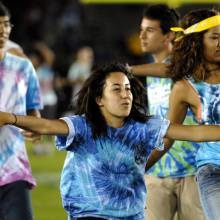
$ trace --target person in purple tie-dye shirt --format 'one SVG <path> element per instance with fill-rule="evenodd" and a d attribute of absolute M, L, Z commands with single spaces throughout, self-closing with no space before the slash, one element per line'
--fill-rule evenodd
<path fill-rule="evenodd" d="M 32 220 L 33 216 L 32 211 L 29 193 L 29 189 L 33 187 L 36 183 L 32 176 L 27 154 L 25 147 L 24 137 L 20 129 L 10 125 L 0 128 L 0 208 L 0 219 L 9 220 Z M 27 115 L 40 116 L 38 109 L 41 108 L 39 85 L 34 68 L 29 60 L 25 58 L 13 55 L 5 51 L 5 46 L 10 34 L 12 27 L 10 20 L 10 14 L 7 8 L 0 2 L 0 110 L 9 112 L 20 115 Z"/>

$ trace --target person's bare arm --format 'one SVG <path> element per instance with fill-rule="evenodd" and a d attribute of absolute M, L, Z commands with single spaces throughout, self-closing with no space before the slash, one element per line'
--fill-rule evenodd
<path fill-rule="evenodd" d="M 187 125 L 171 124 L 168 129 L 166 134 L 166 138 L 167 137 L 171 139 L 186 141 L 202 142 L 213 141 L 220 141 L 220 126 L 218 125 Z"/>
<path fill-rule="evenodd" d="M 0 127 L 4 125 L 10 124 L 23 129 L 38 133 L 39 134 L 58 135 L 68 135 L 69 131 L 67 124 L 62 120 L 59 119 L 51 120 L 40 118 L 33 116 L 20 116 L 9 113 L 4 112 L 0 112 Z"/>
<path fill-rule="evenodd" d="M 197 142 L 218 141 L 220 141 L 220 126 L 216 125 L 186 125 L 174 124 L 170 124 L 170 125 L 167 131 L 166 136 L 167 137 L 164 141 L 165 147 L 166 148 L 162 151 L 153 150 L 147 162 L 146 169 L 147 170 L 151 168 L 170 148 L 171 147 L 174 140 L 190 141 Z"/>
<path fill-rule="evenodd" d="M 128 67 L 128 68 L 132 74 L 139 76 L 150 76 L 155 77 L 168 78 L 170 77 L 169 72 L 169 68 L 168 70 L 169 65 L 168 64 L 160 63 L 151 63 L 153 64 L 149 64 L 133 65 Z"/>
<path fill-rule="evenodd" d="M 22 133 L 26 140 L 32 141 L 34 142 L 40 140 L 41 136 L 40 134 L 36 133 L 31 131 L 23 130 Z M 33 109 L 31 110 L 27 110 L 27 115 L 38 117 L 41 117 L 39 110 Z"/>

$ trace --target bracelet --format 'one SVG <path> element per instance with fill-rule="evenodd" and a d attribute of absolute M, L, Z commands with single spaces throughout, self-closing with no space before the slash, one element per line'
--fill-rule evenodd
<path fill-rule="evenodd" d="M 11 125 L 16 125 L 17 121 L 17 116 L 13 113 L 11 114 L 14 116 L 15 120 Z"/>

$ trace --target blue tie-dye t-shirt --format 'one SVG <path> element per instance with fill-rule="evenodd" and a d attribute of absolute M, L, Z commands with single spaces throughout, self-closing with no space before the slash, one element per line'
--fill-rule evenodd
<path fill-rule="evenodd" d="M 146 196 L 146 191 L 143 177 L 144 175 L 147 158 L 154 147 L 163 148 L 163 138 L 169 125 L 169 121 L 157 118 L 151 118 L 145 123 L 136 122 L 132 120 L 126 122 L 122 128 L 117 128 L 107 127 L 107 136 L 93 140 L 91 129 L 84 116 L 63 117 L 69 128 L 69 133 L 68 137 L 57 136 L 56 141 L 57 149 L 62 150 L 66 149 L 68 151 L 61 177 L 61 193 L 64 207 L 68 211 L 69 215 L 76 217 L 89 216 L 96 216 L 114 219 L 121 218 L 128 219 L 144 219 L 144 211 Z"/>
<path fill-rule="evenodd" d="M 198 95 L 198 99 L 200 100 L 200 106 L 197 117 L 196 118 L 200 124 L 215 125 L 220 125 L 220 98 L 219 100 L 220 94 L 220 84 L 211 84 L 204 82 L 195 82 L 193 79 L 187 80 L 194 89 Z M 204 143 L 200 143 L 200 147 L 196 156 L 196 160 L 197 164 L 198 167 L 209 163 L 220 165 L 220 142 L 202 142 Z"/>

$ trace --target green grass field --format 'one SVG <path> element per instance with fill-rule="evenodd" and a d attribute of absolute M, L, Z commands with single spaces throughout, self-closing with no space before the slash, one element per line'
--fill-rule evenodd
<path fill-rule="evenodd" d="M 57 151 L 51 142 L 50 143 L 52 152 L 49 154 L 42 154 L 37 155 L 33 153 L 33 148 L 32 144 L 28 143 L 28 153 L 32 168 L 33 175 L 37 181 L 37 186 L 31 192 L 32 198 L 32 202 L 35 220 L 67 220 L 67 215 L 61 204 L 61 199 L 60 195 L 59 184 L 60 176 L 66 153 L 67 152 L 61 152 Z M 43 140 L 43 145 L 45 142 Z"/>

